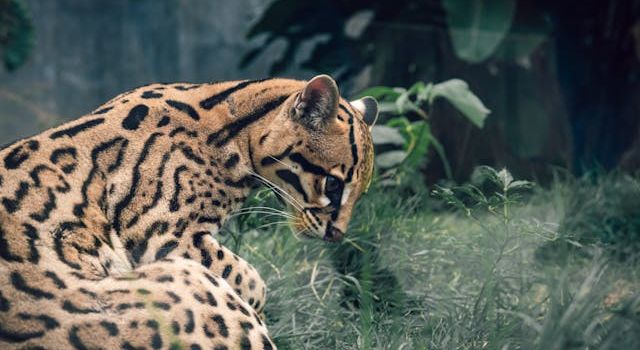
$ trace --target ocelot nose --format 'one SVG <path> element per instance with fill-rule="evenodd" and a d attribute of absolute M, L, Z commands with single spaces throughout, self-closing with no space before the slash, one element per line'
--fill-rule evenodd
<path fill-rule="evenodd" d="M 343 237 L 344 233 L 340 230 L 331 225 L 330 224 L 327 229 L 323 238 L 325 241 L 336 242 L 340 241 Z"/>

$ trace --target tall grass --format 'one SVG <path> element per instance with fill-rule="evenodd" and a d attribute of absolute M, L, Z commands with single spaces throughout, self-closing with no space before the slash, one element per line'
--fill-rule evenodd
<path fill-rule="evenodd" d="M 463 187 L 449 189 L 437 199 L 425 192 L 408 195 L 396 189 L 374 187 L 360 201 L 346 240 L 339 244 L 296 239 L 286 227 L 271 226 L 263 230 L 248 230 L 265 221 L 257 217 L 243 218 L 228 226 L 225 239 L 261 272 L 269 287 L 266 315 L 271 333 L 280 349 L 629 349 L 640 347 L 640 279 L 637 261 L 611 254 L 613 243 L 581 238 L 579 230 L 598 219 L 597 214 L 616 203 L 627 209 L 626 196 L 638 182 L 632 178 L 607 177 L 597 181 L 558 181 L 549 189 L 534 188 L 515 198 L 500 182 L 475 186 L 486 200 L 475 198 Z M 620 217 L 625 224 L 637 217 L 640 206 L 637 211 L 606 215 Z M 459 209 L 442 209 L 446 204 L 456 202 Z M 612 191 L 611 186 L 629 187 Z M 600 201 L 608 206 L 598 209 Z"/>

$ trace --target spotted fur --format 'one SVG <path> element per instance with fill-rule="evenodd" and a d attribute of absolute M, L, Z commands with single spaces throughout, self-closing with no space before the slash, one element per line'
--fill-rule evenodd
<path fill-rule="evenodd" d="M 88 349 L 92 348 L 275 349 L 259 314 L 264 306 L 266 286 L 254 267 L 217 242 L 213 236 L 232 212 L 240 208 L 251 189 L 265 181 L 287 200 L 295 218 L 292 223 L 298 234 L 338 241 L 346 230 L 353 206 L 368 184 L 372 170 L 372 147 L 366 119 L 378 111 L 342 100 L 332 79 L 321 75 L 308 82 L 283 79 L 271 79 L 203 84 L 152 84 L 118 96 L 87 116 L 12 144 L 0 150 L 0 348 Z"/>

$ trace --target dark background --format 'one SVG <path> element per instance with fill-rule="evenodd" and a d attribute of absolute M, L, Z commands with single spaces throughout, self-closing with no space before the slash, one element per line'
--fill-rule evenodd
<path fill-rule="evenodd" d="M 546 182 L 556 169 L 567 169 L 577 175 L 594 168 L 636 170 L 640 167 L 639 112 L 640 7 L 637 1 L 517 1 L 508 33 L 492 56 L 474 63 L 459 57 L 453 48 L 443 0 L 349 1 L 240 0 L 232 1 L 189 0 L 39 1 L 21 1 L 33 27 L 33 44 L 24 64 L 0 71 L 0 143 L 6 143 L 84 114 L 120 92 L 151 82 L 189 81 L 194 82 L 254 78 L 277 75 L 306 79 L 317 73 L 333 73 L 346 96 L 352 96 L 371 85 L 409 86 L 418 80 L 437 82 L 455 77 L 465 80 L 492 112 L 483 130 L 472 127 L 446 102 L 437 103 L 430 116 L 434 131 L 447 151 L 455 180 L 464 181 L 477 164 L 506 166 L 517 176 Z M 433 183 L 444 176 L 441 163 L 433 156 L 425 170 L 426 179 Z M 10 0 L 1 0 L 0 11 L 5 11 Z M 354 36 L 349 28 L 360 26 L 362 30 Z M 478 9 L 469 4 L 470 13 Z"/>

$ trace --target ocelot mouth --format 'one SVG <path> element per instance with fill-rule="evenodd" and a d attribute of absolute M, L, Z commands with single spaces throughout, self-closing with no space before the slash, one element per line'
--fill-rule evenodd
<path fill-rule="evenodd" d="M 327 229 L 323 238 L 323 240 L 331 242 L 337 242 L 341 241 L 344 236 L 344 233 L 340 230 L 336 228 L 331 225 L 330 224 L 327 228 Z"/>

